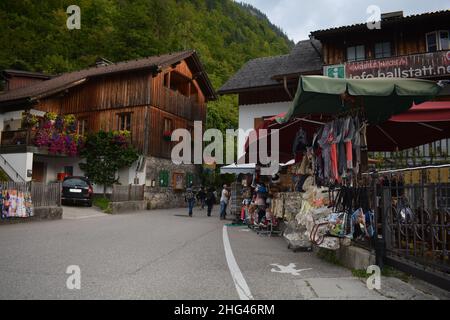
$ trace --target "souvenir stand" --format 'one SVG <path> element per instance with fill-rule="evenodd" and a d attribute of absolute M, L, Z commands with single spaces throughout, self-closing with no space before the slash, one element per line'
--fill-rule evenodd
<path fill-rule="evenodd" d="M 388 132 L 392 117 L 406 112 L 415 105 L 419 105 L 438 94 L 440 88 L 435 82 L 419 80 L 398 79 L 343 80 L 314 76 L 305 76 L 300 79 L 298 90 L 292 106 L 288 113 L 264 124 L 267 129 L 280 129 L 280 161 L 285 161 L 295 158 L 295 164 L 282 169 L 278 178 L 284 175 L 289 179 L 282 184 L 282 190 L 277 190 L 277 177 L 272 177 L 268 184 L 267 219 L 271 221 L 284 221 L 286 225 L 283 234 L 292 249 L 310 249 L 314 246 L 338 251 L 341 245 L 349 245 L 352 240 L 364 240 L 373 243 L 378 239 L 378 230 L 377 195 L 369 176 L 363 174 L 368 172 L 368 151 L 386 147 L 396 149 L 404 147 L 394 131 Z M 252 210 L 261 205 L 257 195 L 245 208 L 252 216 Z M 433 130 L 433 138 L 448 135 L 448 129 Z M 426 137 L 422 137 L 421 142 L 429 142 Z M 251 225 L 255 225 L 254 221 L 245 219 Z"/>

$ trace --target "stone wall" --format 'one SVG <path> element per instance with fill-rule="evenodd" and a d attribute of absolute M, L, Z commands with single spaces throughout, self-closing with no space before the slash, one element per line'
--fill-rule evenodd
<path fill-rule="evenodd" d="M 154 192 L 146 193 L 147 205 L 148 210 L 163 209 L 179 208 L 186 207 L 187 205 L 184 200 L 184 193 L 177 192 L 175 193 L 168 191 L 164 192 L 156 193 Z"/>
<path fill-rule="evenodd" d="M 184 199 L 184 191 L 174 190 L 172 186 L 172 175 L 175 173 L 182 173 L 186 177 L 186 173 L 192 173 L 194 177 L 194 185 L 198 185 L 200 183 L 197 169 L 195 165 L 176 165 L 169 159 L 165 159 L 152 157 L 148 157 L 146 167 L 146 184 L 145 199 L 147 202 L 147 208 L 151 210 L 158 209 L 165 209 L 185 207 L 186 205 Z M 169 187 L 160 187 L 159 178 L 160 171 L 169 171 Z M 156 186 L 151 188 L 152 181 L 156 181 Z"/>
<path fill-rule="evenodd" d="M 127 201 L 125 202 L 111 202 L 110 205 L 111 214 L 118 214 L 134 212 L 142 211 L 147 209 L 147 201 Z"/>
<path fill-rule="evenodd" d="M 27 223 L 28 222 L 37 221 L 58 220 L 62 219 L 63 211 L 63 207 L 41 207 L 39 208 L 34 208 L 34 216 L 29 218 L 15 218 L 0 220 L 0 225 L 7 224 Z"/>

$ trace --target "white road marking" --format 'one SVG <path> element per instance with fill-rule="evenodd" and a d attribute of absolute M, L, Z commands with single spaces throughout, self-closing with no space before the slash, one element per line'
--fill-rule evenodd
<path fill-rule="evenodd" d="M 295 276 L 300 276 L 301 274 L 301 272 L 313 270 L 311 268 L 307 269 L 296 269 L 296 264 L 292 263 L 287 266 L 283 266 L 278 264 L 271 264 L 271 266 L 277 267 L 279 270 L 273 268 L 273 269 L 270 271 L 274 273 L 291 274 Z"/>
<path fill-rule="evenodd" d="M 233 253 L 231 247 L 228 235 L 228 231 L 227 226 L 224 226 L 223 231 L 223 239 L 225 254 L 229 269 L 235 285 L 236 289 L 241 300 L 254 300 L 249 288 L 244 278 L 236 261 Z"/>

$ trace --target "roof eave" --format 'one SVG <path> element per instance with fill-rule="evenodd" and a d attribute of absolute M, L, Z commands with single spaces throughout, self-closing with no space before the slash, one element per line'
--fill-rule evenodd
<path fill-rule="evenodd" d="M 218 94 L 222 96 L 222 95 L 233 94 L 237 94 L 249 92 L 254 91 L 259 91 L 269 89 L 275 89 L 282 88 L 282 84 L 281 83 L 276 85 L 275 84 L 271 85 L 263 86 L 247 87 L 243 88 L 235 88 L 222 90 L 218 90 Z"/>
<path fill-rule="evenodd" d="M 315 37 L 316 39 L 321 40 L 325 37 L 328 37 L 349 32 L 361 31 L 362 30 L 367 30 L 367 25 L 368 24 L 364 23 L 357 24 L 321 30 L 311 32 L 311 36 Z M 430 13 L 426 13 L 414 15 L 406 16 L 405 17 L 392 20 L 387 20 L 383 21 L 384 24 L 390 26 L 397 24 L 414 22 L 414 21 L 426 19 L 430 19 L 443 16 L 450 14 L 450 10 L 439 11 Z"/>
<path fill-rule="evenodd" d="M 194 49 L 191 55 L 191 56 L 197 66 L 197 68 L 201 71 L 201 75 L 204 81 L 207 90 L 209 91 L 207 95 L 205 95 L 207 99 L 207 101 L 214 101 L 218 99 L 218 96 L 211 82 L 203 65 L 197 53 Z"/>
<path fill-rule="evenodd" d="M 2 102 L 0 102 L 0 111 L 1 113 L 6 112 L 17 111 L 26 109 L 34 104 L 29 98 L 19 98 L 21 99 L 10 100 Z"/>
<path fill-rule="evenodd" d="M 285 77 L 289 79 L 298 79 L 300 76 L 305 75 L 322 75 L 323 73 L 323 69 L 319 69 L 321 70 L 307 71 L 297 72 L 286 74 L 282 74 L 273 76 L 272 79 L 275 80 L 279 81 L 284 79 Z"/>

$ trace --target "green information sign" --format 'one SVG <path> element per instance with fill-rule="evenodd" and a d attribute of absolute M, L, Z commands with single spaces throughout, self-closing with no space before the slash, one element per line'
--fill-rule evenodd
<path fill-rule="evenodd" d="M 345 66 L 343 65 L 331 65 L 333 66 L 328 66 L 324 67 L 324 75 L 328 77 L 333 78 L 345 79 L 346 76 L 345 71 Z"/>

